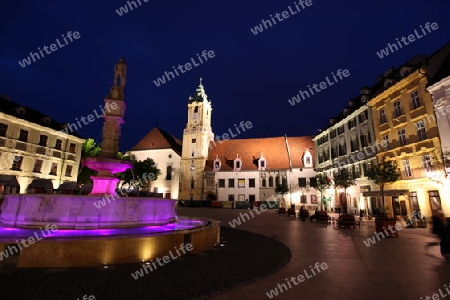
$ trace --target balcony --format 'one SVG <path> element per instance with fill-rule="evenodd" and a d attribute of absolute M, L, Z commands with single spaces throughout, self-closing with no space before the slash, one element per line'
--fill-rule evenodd
<path fill-rule="evenodd" d="M 23 142 L 21 142 L 17 141 L 16 144 L 15 149 L 23 151 L 27 151 L 27 143 Z"/>
<path fill-rule="evenodd" d="M 68 160 L 75 161 L 75 155 L 69 154 L 67 158 Z"/>
<path fill-rule="evenodd" d="M 53 157 L 60 158 L 61 158 L 61 151 L 54 150 L 53 153 Z"/>
<path fill-rule="evenodd" d="M 426 111 L 425 106 L 421 106 L 419 107 L 411 110 L 410 115 L 412 120 L 416 119 L 422 116 L 425 117 L 427 115 Z"/>
<path fill-rule="evenodd" d="M 36 152 L 37 154 L 46 155 L 46 149 L 45 147 L 37 146 L 36 148 Z"/>
<path fill-rule="evenodd" d="M 0 147 L 5 147 L 6 145 L 6 138 L 2 137 L 0 137 Z"/>

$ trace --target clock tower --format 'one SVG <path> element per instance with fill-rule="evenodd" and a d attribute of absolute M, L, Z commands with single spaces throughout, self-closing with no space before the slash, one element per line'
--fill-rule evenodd
<path fill-rule="evenodd" d="M 206 94 L 200 78 L 200 83 L 194 95 L 189 97 L 188 108 L 188 121 L 183 133 L 183 138 L 180 177 L 180 187 L 179 200 L 203 200 L 203 174 L 210 144 L 214 137 L 211 126 L 211 115 L 212 109 L 211 102 Z"/>

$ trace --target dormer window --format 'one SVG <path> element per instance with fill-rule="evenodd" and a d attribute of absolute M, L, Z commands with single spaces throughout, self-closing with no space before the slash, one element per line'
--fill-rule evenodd
<path fill-rule="evenodd" d="M 258 161 L 258 170 L 265 170 L 266 168 L 266 161 L 263 155 L 263 153 L 261 153 L 261 156 L 259 160 Z"/>
<path fill-rule="evenodd" d="M 218 155 L 216 155 L 216 158 L 213 163 L 213 171 L 215 172 L 220 171 L 221 167 L 221 162 L 219 158 L 218 159 Z"/>
<path fill-rule="evenodd" d="M 236 171 L 236 172 L 241 170 L 242 166 L 242 160 L 240 159 L 238 153 L 237 156 L 235 160 L 234 161 L 234 171 Z"/>
<path fill-rule="evenodd" d="M 43 120 L 44 123 L 48 125 L 51 123 L 51 119 L 49 117 L 45 117 Z"/>
<path fill-rule="evenodd" d="M 17 110 L 16 110 L 19 115 L 23 116 L 24 115 L 26 110 L 25 109 L 24 107 L 18 107 Z"/>
<path fill-rule="evenodd" d="M 384 83 L 384 87 L 387 88 L 393 85 L 394 83 L 395 82 L 391 79 L 386 79 Z"/>
<path fill-rule="evenodd" d="M 308 151 L 310 150 L 306 150 L 306 151 L 303 157 L 303 164 L 305 168 L 311 168 L 313 167 L 312 160 L 312 156 L 310 152 Z"/>

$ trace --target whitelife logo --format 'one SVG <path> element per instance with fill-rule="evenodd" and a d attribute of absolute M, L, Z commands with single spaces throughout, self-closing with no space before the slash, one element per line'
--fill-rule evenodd
<path fill-rule="evenodd" d="M 177 70 L 178 70 L 182 73 L 186 73 L 188 71 L 192 69 L 192 66 L 196 67 L 199 66 L 205 62 L 207 62 L 209 57 L 211 59 L 215 57 L 215 54 L 213 50 L 203 50 L 201 57 L 197 52 L 197 58 L 199 62 L 200 63 L 196 63 L 196 61 L 192 56 L 191 60 L 192 64 L 188 62 L 183 65 L 179 64 L 177 67 L 173 66 L 173 71 L 174 71 L 176 75 L 176 77 L 173 72 L 169 71 L 169 72 L 165 71 L 162 77 L 158 78 L 152 82 L 159 88 L 161 85 L 166 83 L 166 77 L 168 82 L 172 79 L 176 79 L 174 78 L 180 76 L 180 75 Z M 203 61 L 202 59 L 203 56 Z"/>
<path fill-rule="evenodd" d="M 322 263 L 316 262 L 313 268 L 310 264 L 310 273 L 313 275 L 309 275 L 307 270 L 303 270 L 305 276 L 301 274 L 296 277 L 293 277 L 293 276 L 289 279 L 285 278 L 286 282 L 286 284 L 277 284 L 277 288 L 273 289 L 266 293 L 266 294 L 270 300 L 271 299 L 279 295 L 278 289 L 280 292 L 280 294 L 284 292 L 283 287 L 287 292 L 288 290 L 287 284 L 288 285 L 290 290 L 292 287 L 291 282 L 296 285 L 297 285 L 305 281 L 305 279 L 309 279 L 318 274 L 322 271 L 328 269 L 328 265 L 324 262 Z"/>
<path fill-rule="evenodd" d="M 186 253 L 191 251 L 193 250 L 193 246 L 190 242 L 185 245 L 184 243 L 180 245 L 179 249 L 177 247 L 174 247 L 176 252 L 178 256 L 174 256 L 172 252 L 173 251 L 169 251 L 170 257 L 167 255 L 162 258 L 157 258 L 155 259 L 159 266 L 161 267 L 173 260 L 174 260 Z M 131 274 L 132 277 L 136 280 L 137 280 L 142 277 L 146 274 L 149 274 L 148 269 L 152 272 L 158 268 L 153 260 L 153 259 L 148 262 L 146 262 L 142 268 L 135 272 Z M 183 254 L 180 254 L 179 250 L 183 253 Z"/>
<path fill-rule="evenodd" d="M 40 47 L 38 47 L 38 49 L 39 53 L 35 53 L 31 52 L 29 56 L 21 61 L 18 62 L 21 67 L 24 68 L 29 65 L 31 64 L 31 59 L 35 62 L 37 57 L 38 60 L 44 57 L 44 55 L 43 50 L 44 50 L 46 54 L 50 54 L 63 47 L 69 44 L 69 43 L 64 35 L 62 35 L 65 44 L 61 44 L 61 43 L 58 37 L 56 40 L 57 44 L 52 44 L 48 47 L 44 44 L 42 51 Z M 71 43 L 72 41 L 73 43 L 74 39 L 78 39 L 81 37 L 79 32 L 77 31 L 73 32 L 73 34 L 70 30 L 67 34 L 67 39 L 69 39 Z M 59 48 L 57 46 L 58 44 Z M 40 57 L 39 55 L 40 52 Z"/>
<path fill-rule="evenodd" d="M 276 13 L 274 19 L 273 15 L 270 15 L 272 22 L 270 20 L 266 20 L 262 19 L 260 24 L 250 29 L 251 32 L 255 35 L 256 35 L 263 32 L 264 30 L 277 24 L 275 18 L 280 22 L 294 15 L 312 5 L 312 0 L 308 0 L 304 1 L 303 0 L 299 0 L 297 5 L 297 2 L 294 2 L 294 3 L 296 10 L 294 8 L 293 10 L 291 6 L 288 6 L 289 11 L 284 11 L 280 14 L 281 13 Z"/>
<path fill-rule="evenodd" d="M 432 28 L 432 30 L 436 30 L 439 28 L 437 23 L 435 22 L 432 23 L 428 22 L 425 25 L 425 29 L 420 25 L 421 30 L 423 34 L 424 35 L 420 35 L 420 33 L 416 30 L 414 30 L 414 34 L 410 34 L 406 37 L 402 36 L 399 41 L 397 37 L 396 40 L 397 44 L 393 43 L 393 44 L 388 43 L 386 48 L 382 49 L 378 52 L 376 52 L 376 53 L 380 59 L 381 59 L 396 51 L 400 50 L 399 49 L 398 47 L 402 48 L 402 42 L 404 46 L 405 46 L 417 40 L 427 35 L 427 32 L 430 33 Z"/>
<path fill-rule="evenodd" d="M 309 91 L 304 91 L 300 90 L 298 94 L 291 99 L 288 99 L 288 102 L 293 106 L 311 96 L 314 95 L 314 91 L 318 93 L 322 90 L 326 89 L 329 86 L 333 85 L 339 81 L 336 77 L 337 75 L 341 81 L 345 78 L 349 76 L 350 76 L 350 71 L 346 69 L 342 70 L 340 69 L 336 71 L 335 75 L 334 72 L 330 72 L 334 80 L 334 82 L 329 79 L 327 75 L 325 78 L 327 82 L 323 81 L 318 84 L 314 83 L 312 86 L 308 85 L 308 89 L 311 94 L 311 95 L 307 92 Z"/>

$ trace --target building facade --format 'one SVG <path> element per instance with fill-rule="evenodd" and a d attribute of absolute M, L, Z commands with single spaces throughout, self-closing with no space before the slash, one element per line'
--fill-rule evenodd
<path fill-rule="evenodd" d="M 369 168 L 376 163 L 376 154 L 381 146 L 379 142 L 374 138 L 374 134 L 371 109 L 367 105 L 367 88 L 363 88 L 360 92 L 359 96 L 349 101 L 348 104 L 338 116 L 330 119 L 330 124 L 317 135 L 313 139 L 315 144 L 316 154 L 316 172 L 332 178 L 338 173 L 349 175 L 355 179 L 355 185 L 345 190 L 334 185 L 324 192 L 324 197 L 327 204 L 327 208 L 339 209 L 344 206 L 344 201 L 346 201 L 347 211 L 352 212 L 363 210 L 372 215 L 374 208 L 371 202 L 363 197 L 362 192 L 373 190 L 373 182 L 367 178 Z"/>
<path fill-rule="evenodd" d="M 435 181 L 439 186 L 443 187 L 444 199 L 442 203 L 443 209 L 447 214 L 450 213 L 450 199 L 446 199 L 445 195 L 450 195 L 450 55 L 448 55 L 441 67 L 436 73 L 430 81 L 428 85 L 427 90 L 432 96 L 433 103 L 439 135 L 444 168 L 442 169 L 433 170 L 428 176 Z"/>
<path fill-rule="evenodd" d="M 52 183 L 51 189 L 56 189 L 64 182 L 77 181 L 82 145 L 85 140 L 75 133 L 67 134 L 66 124 L 59 123 L 47 116 L 37 111 L 14 102 L 6 96 L 0 96 L 0 171 L 1 176 L 0 185 L 0 194 L 17 193 L 26 193 L 31 183 L 44 179 Z M 34 193 L 50 187 L 32 185 Z"/>
<path fill-rule="evenodd" d="M 208 155 L 210 143 L 214 138 L 211 126 L 211 120 L 212 106 L 201 81 L 194 95 L 189 98 L 189 102 L 187 106 L 188 110 L 188 120 L 183 133 L 180 178 L 180 187 L 179 200 L 203 200 L 203 173 Z"/>
<path fill-rule="evenodd" d="M 442 63 L 445 53 L 449 53 L 450 47 L 447 46 L 441 49 L 430 57 L 417 56 L 398 68 L 393 68 L 384 73 L 372 89 L 369 104 L 372 110 L 376 140 L 387 140 L 390 146 L 377 154 L 378 162 L 385 158 L 397 162 L 401 176 L 399 180 L 386 186 L 387 191 L 385 199 L 385 205 L 387 213 L 392 216 L 406 216 L 411 215 L 415 212 L 420 212 L 423 217 L 430 217 L 434 211 L 443 209 L 446 214 L 450 213 L 449 196 L 448 192 L 443 184 L 434 178 L 434 173 L 444 169 L 439 135 L 433 103 L 430 95 L 426 90 L 427 83 Z M 379 202 L 379 192 L 377 196 Z"/>
<path fill-rule="evenodd" d="M 317 191 L 313 187 L 316 173 L 313 162 L 313 143 L 310 137 L 274 137 L 270 138 L 256 138 L 227 140 L 217 144 L 212 142 L 205 169 L 203 198 L 208 200 L 229 201 L 247 201 L 252 202 L 267 201 L 278 201 L 280 206 L 288 207 L 295 204 L 297 211 L 302 205 L 312 210 L 319 206 Z M 282 195 L 274 193 L 277 185 L 284 185 L 288 188 L 288 192 Z"/>
<path fill-rule="evenodd" d="M 137 160 L 142 161 L 148 158 L 153 159 L 157 167 L 161 172 L 161 173 L 156 180 L 151 182 L 151 192 L 163 194 L 163 198 L 174 199 L 178 199 L 179 195 L 180 175 L 180 170 L 182 142 L 178 139 L 158 127 L 155 127 L 127 153 L 135 156 Z"/>

